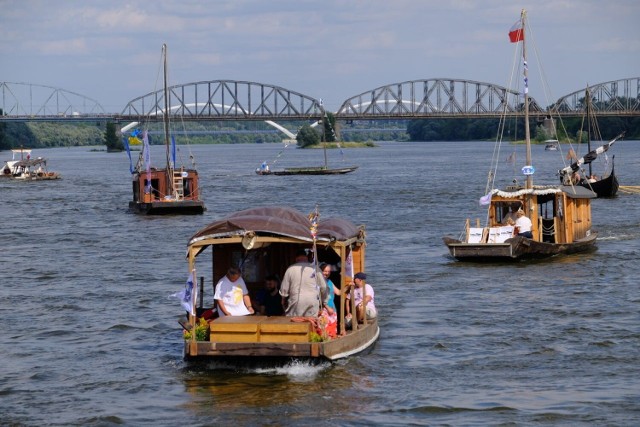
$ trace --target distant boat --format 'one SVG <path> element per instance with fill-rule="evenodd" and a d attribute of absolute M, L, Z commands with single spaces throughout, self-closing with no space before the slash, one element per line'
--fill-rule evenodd
<path fill-rule="evenodd" d="M 558 147 L 559 141 L 555 139 L 549 139 L 544 141 L 545 145 L 545 150 L 548 151 L 557 151 L 558 149 Z"/>
<path fill-rule="evenodd" d="M 524 186 L 514 185 L 501 189 L 494 188 L 495 173 L 490 173 L 487 185 L 488 193 L 480 198 L 480 204 L 488 207 L 484 217 L 486 222 L 482 224 L 479 218 L 474 224 L 468 219 L 459 238 L 444 236 L 443 240 L 451 255 L 459 261 L 508 261 L 551 257 L 556 255 L 583 252 L 593 249 L 598 234 L 592 230 L 591 213 L 591 199 L 597 197 L 594 192 L 579 186 L 533 186 L 534 168 L 532 164 L 529 119 L 529 102 L 528 91 L 524 91 L 524 110 L 525 138 L 527 149 L 526 162 L 521 171 L 527 180 Z M 522 42 L 521 49 L 524 64 L 526 64 L 525 35 L 526 11 L 523 10 L 519 21 L 512 29 L 509 35 L 512 42 Z M 528 68 L 523 66 L 524 81 L 528 83 Z M 515 224 L 510 215 L 516 215 Z M 520 227 L 530 228 L 530 230 L 521 230 Z M 520 231 L 526 231 L 524 235 Z"/>
<path fill-rule="evenodd" d="M 137 213 L 158 215 L 165 214 L 202 214 L 206 208 L 200 197 L 199 177 L 196 168 L 175 167 L 175 141 L 171 140 L 169 130 L 169 101 L 167 75 L 167 47 L 164 43 L 162 49 L 164 77 L 164 87 L 163 91 L 164 105 L 163 111 L 164 141 L 166 149 L 166 164 L 164 168 L 151 167 L 150 161 L 148 140 L 143 143 L 139 159 L 133 172 L 133 200 L 129 202 L 129 208 Z"/>
<path fill-rule="evenodd" d="M 12 149 L 12 160 L 6 161 L 0 176 L 17 180 L 27 180 L 31 181 L 40 180 L 55 180 L 61 178 L 60 173 L 47 170 L 47 159 L 41 157 L 31 158 L 31 149 Z M 15 159 L 18 154 L 20 155 L 20 159 Z"/>
<path fill-rule="evenodd" d="M 297 167 L 285 168 L 281 170 L 272 170 L 266 161 L 264 162 L 254 171 L 259 175 L 333 175 L 350 173 L 358 169 L 358 166 L 350 166 L 335 168 L 329 168 L 328 161 L 327 150 L 324 133 L 326 129 L 324 125 L 328 120 L 327 114 L 323 109 L 323 141 L 321 142 L 324 153 L 324 166 Z"/>
<path fill-rule="evenodd" d="M 325 166 L 319 166 L 317 167 L 284 168 L 283 170 L 272 171 L 268 169 L 264 170 L 259 168 L 256 171 L 257 174 L 262 175 L 329 175 L 344 174 L 352 172 L 359 168 L 356 166 L 352 166 L 340 168 L 328 168 Z"/>
<path fill-rule="evenodd" d="M 616 175 L 614 162 L 615 156 L 612 157 L 610 170 L 601 177 L 596 177 L 592 169 L 592 163 L 600 155 L 606 153 L 613 144 L 619 139 L 623 137 L 625 133 L 623 132 L 608 142 L 603 144 L 594 150 L 592 150 L 592 133 L 596 135 L 598 140 L 602 141 L 596 119 L 593 113 L 593 106 L 589 88 L 587 87 L 585 94 L 587 131 L 588 139 L 588 153 L 584 156 L 576 160 L 569 166 L 559 171 L 560 180 L 565 184 L 570 184 L 579 185 L 595 192 L 599 198 L 610 198 L 616 196 L 619 188 L 619 183 Z M 583 165 L 588 165 L 588 174 L 582 169 Z M 581 170 L 583 175 L 579 176 Z"/>

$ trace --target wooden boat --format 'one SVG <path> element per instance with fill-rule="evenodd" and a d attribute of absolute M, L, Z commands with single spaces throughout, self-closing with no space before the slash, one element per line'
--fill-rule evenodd
<path fill-rule="evenodd" d="M 189 271 L 196 277 L 196 262 L 201 261 L 209 276 L 207 282 L 215 284 L 231 264 L 242 263 L 243 276 L 250 294 L 255 294 L 268 274 L 276 274 L 282 277 L 300 249 L 316 248 L 317 261 L 343 267 L 339 279 L 333 282 L 343 290 L 347 289 L 354 271 L 364 271 L 366 242 L 363 226 L 357 227 L 348 220 L 337 218 L 321 220 L 317 223 L 317 236 L 313 238 L 311 232 L 312 223 L 307 216 L 290 207 L 270 206 L 240 211 L 212 223 L 195 233 L 189 241 L 187 252 Z M 344 309 L 339 314 L 340 334 L 335 338 L 318 341 L 312 323 L 292 321 L 297 319 L 284 316 L 227 316 L 205 323 L 198 317 L 209 311 L 201 301 L 213 301 L 213 286 L 203 286 L 205 276 L 201 276 L 199 293 L 194 291 L 190 295 L 198 295 L 198 303 L 193 299 L 182 327 L 190 331 L 204 323 L 206 331 L 198 340 L 195 333 L 185 340 L 184 355 L 186 360 L 219 359 L 253 362 L 296 359 L 335 360 L 361 352 L 371 347 L 379 336 L 377 319 L 368 319 L 362 324 L 354 324 L 352 329 L 345 328 Z M 344 291 L 340 298 L 340 307 L 345 307 Z M 203 290 L 208 287 L 212 290 L 208 297 Z M 207 255 L 204 260 L 199 260 L 201 255 Z"/>
<path fill-rule="evenodd" d="M 340 168 L 329 168 L 325 166 L 320 166 L 316 167 L 284 168 L 286 169 L 273 171 L 268 169 L 264 170 L 260 169 L 255 170 L 258 175 L 329 175 L 344 174 L 352 172 L 356 170 L 359 166 L 352 166 Z"/>
<path fill-rule="evenodd" d="M 171 147 L 175 147 L 175 142 L 170 139 L 169 124 L 169 99 L 167 77 L 167 47 L 164 43 L 162 48 L 164 77 L 164 108 L 161 109 L 163 117 L 164 133 L 164 140 L 166 148 L 166 165 L 162 168 L 152 167 L 149 152 L 150 148 L 146 137 L 137 163 L 132 173 L 133 191 L 133 198 L 129 203 L 129 208 L 136 213 L 149 214 L 202 214 L 206 209 L 200 196 L 199 177 L 195 167 L 188 168 L 184 166 L 176 167 L 176 160 Z M 128 143 L 125 148 L 129 149 Z"/>
<path fill-rule="evenodd" d="M 351 173 L 358 169 L 358 166 L 350 166 L 335 168 L 330 168 L 328 164 L 327 148 L 326 147 L 325 134 L 326 128 L 324 124 L 329 122 L 328 119 L 327 114 L 323 109 L 323 120 L 320 122 L 323 123 L 322 147 L 324 152 L 324 165 L 320 166 L 302 167 L 297 167 L 285 168 L 281 170 L 271 170 L 267 162 L 263 162 L 255 171 L 257 175 L 274 175 L 278 176 L 291 175 L 334 175 Z M 330 130 L 333 134 L 333 129 Z"/>
<path fill-rule="evenodd" d="M 55 180 L 61 178 L 60 173 L 47 170 L 47 159 L 41 157 L 31 158 L 31 149 L 24 149 L 12 149 L 12 160 L 6 161 L 0 176 L 17 180 L 31 181 L 42 180 Z M 20 159 L 16 159 L 16 154 L 20 154 Z"/>
<path fill-rule="evenodd" d="M 452 256 L 461 261 L 507 261 L 550 257 L 556 255 L 582 252 L 592 250 L 595 245 L 597 233 L 592 230 L 591 213 L 591 199 L 597 197 L 594 192 L 580 186 L 569 185 L 551 186 L 533 186 L 533 175 L 536 169 L 532 166 L 529 121 L 529 103 L 528 90 L 524 90 L 524 113 L 526 152 L 526 165 L 521 169 L 526 178 L 525 186 L 509 186 L 502 190 L 493 188 L 495 174 L 491 173 L 487 187 L 492 189 L 480 199 L 480 203 L 487 206 L 486 222 L 482 225 L 479 219 L 474 223 L 467 219 L 464 229 L 459 238 L 444 237 L 443 240 Z M 520 236 L 516 227 L 510 225 L 508 215 L 520 209 L 531 220 L 531 238 Z M 524 38 L 526 12 L 523 10 L 519 21 L 510 34 L 512 42 L 522 42 L 523 63 L 526 63 L 525 36 Z M 525 66 L 523 70 L 525 85 L 528 80 L 528 70 Z"/>
<path fill-rule="evenodd" d="M 594 150 L 592 150 L 592 134 L 597 135 L 597 139 L 602 141 L 596 119 L 592 113 L 593 107 L 589 88 L 587 87 L 585 93 L 588 152 L 586 155 L 576 160 L 569 166 L 559 171 L 559 175 L 562 183 L 568 184 L 576 173 L 583 172 L 576 184 L 594 191 L 599 198 L 610 198 L 616 196 L 619 188 L 619 183 L 615 174 L 614 157 L 612 155 L 611 169 L 601 177 L 597 177 L 593 174 L 592 163 L 600 155 L 605 154 L 616 141 L 624 136 L 624 132 L 620 134 L 606 144 L 603 144 Z M 588 174 L 581 168 L 585 165 L 588 165 Z"/>

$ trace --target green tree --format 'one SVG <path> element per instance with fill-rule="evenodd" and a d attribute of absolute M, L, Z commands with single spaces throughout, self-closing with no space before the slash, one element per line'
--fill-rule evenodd
<path fill-rule="evenodd" d="M 309 124 L 306 124 L 301 127 L 296 136 L 297 146 L 301 148 L 305 148 L 310 146 L 320 144 L 320 137 L 319 133 L 314 130 Z"/>
<path fill-rule="evenodd" d="M 105 136 L 105 143 L 108 151 L 122 151 L 124 148 L 123 142 L 117 137 L 116 132 L 116 125 L 111 122 L 106 123 Z"/>

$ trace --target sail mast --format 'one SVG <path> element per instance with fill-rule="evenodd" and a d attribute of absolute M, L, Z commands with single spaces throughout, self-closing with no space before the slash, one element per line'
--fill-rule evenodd
<path fill-rule="evenodd" d="M 587 132 L 588 152 L 591 152 L 591 112 L 590 110 L 591 106 L 591 102 L 590 93 L 588 85 L 585 92 L 586 102 L 586 112 L 587 128 Z M 589 164 L 589 176 L 586 178 L 590 178 L 593 175 L 591 161 Z"/>
<path fill-rule="evenodd" d="M 164 128 L 164 135 L 166 150 L 166 158 L 167 180 L 169 193 L 173 195 L 173 167 L 170 158 L 170 146 L 169 123 L 169 110 L 168 87 L 167 55 L 167 45 L 163 44 L 162 48 L 163 58 L 163 77 L 164 83 L 163 87 L 164 101 L 163 122 Z"/>
<path fill-rule="evenodd" d="M 326 140 L 327 118 L 326 112 L 323 107 L 322 103 L 320 104 L 322 116 L 322 131 L 321 136 L 323 148 L 324 156 L 324 168 L 328 170 L 328 162 L 327 155 Z"/>
<path fill-rule="evenodd" d="M 532 166 L 531 149 L 529 115 L 528 77 L 528 71 L 526 51 L 525 22 L 526 10 L 523 9 L 521 13 L 522 49 L 523 60 L 524 90 L 525 131 L 526 153 L 526 166 Z M 529 174 L 526 179 L 526 184 L 525 188 L 529 189 L 533 188 L 533 176 Z"/>

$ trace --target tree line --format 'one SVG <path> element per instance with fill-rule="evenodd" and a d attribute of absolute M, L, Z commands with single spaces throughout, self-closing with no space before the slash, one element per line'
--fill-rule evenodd
<path fill-rule="evenodd" d="M 333 141 L 338 136 L 341 141 L 380 141 L 384 140 L 439 141 L 489 140 L 497 138 L 499 119 L 419 119 L 391 122 L 392 132 L 368 132 L 340 133 L 340 123 L 336 123 L 335 117 L 329 113 L 324 136 L 326 141 Z M 0 127 L 0 150 L 15 148 L 41 148 L 71 146 L 106 146 L 110 151 L 123 149 L 122 139 L 113 123 L 10 122 L 1 122 Z M 232 131 L 251 130 L 253 133 L 237 133 L 198 135 L 186 135 L 176 132 L 176 143 L 181 144 L 192 144 L 282 142 L 283 134 L 273 132 L 273 128 L 261 122 L 199 122 L 189 124 L 189 130 L 202 131 Z M 625 139 L 640 139 L 640 117 L 602 117 L 597 120 L 603 140 L 609 140 L 625 130 Z M 312 128 L 305 122 L 289 122 L 286 127 L 299 135 L 298 145 L 303 146 L 317 144 L 322 137 L 322 127 Z M 582 117 L 563 119 L 562 125 L 556 124 L 558 131 L 557 139 L 576 141 L 580 139 L 580 130 L 584 125 Z M 524 119 L 517 119 L 505 124 L 504 137 L 513 140 L 524 139 Z M 551 137 L 536 117 L 531 119 L 532 138 L 542 141 Z M 152 123 L 149 129 L 158 132 L 150 137 L 150 144 L 163 144 L 162 123 Z M 343 126 L 345 130 L 349 128 L 361 130 L 376 126 L 377 121 L 367 120 Z"/>

